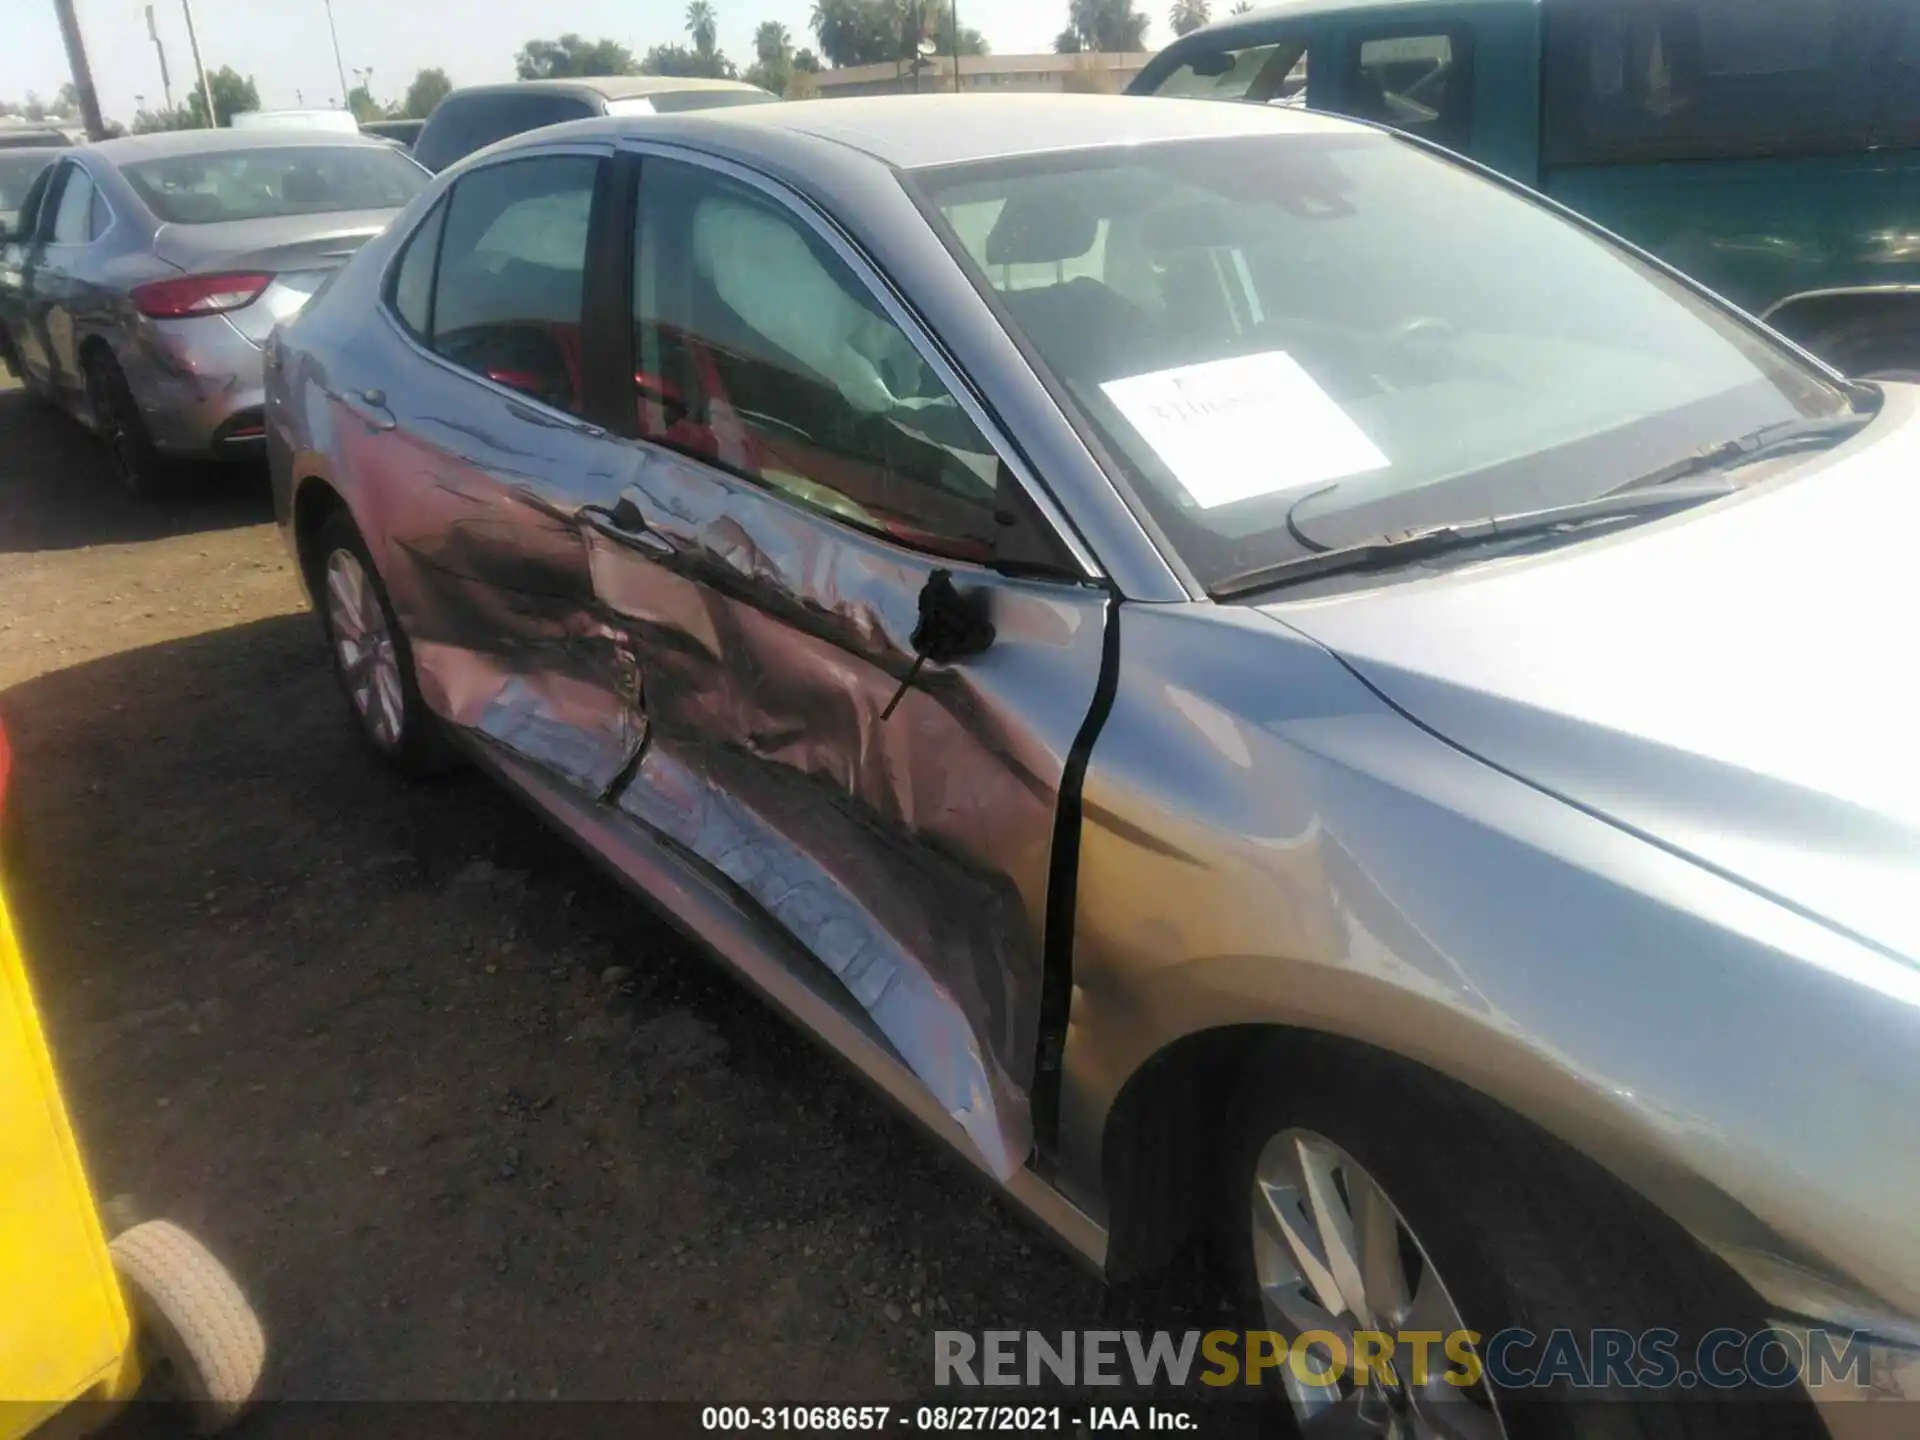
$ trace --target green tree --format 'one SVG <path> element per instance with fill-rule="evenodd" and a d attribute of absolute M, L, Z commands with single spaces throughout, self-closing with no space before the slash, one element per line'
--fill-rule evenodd
<path fill-rule="evenodd" d="M 134 135 L 197 128 L 195 115 L 183 107 L 178 108 L 150 110 L 143 109 L 136 112 L 131 128 Z"/>
<path fill-rule="evenodd" d="M 703 55 L 683 44 L 664 44 L 653 46 L 639 64 L 639 72 L 643 74 L 695 78 L 736 78 L 736 67 L 720 52 Z"/>
<path fill-rule="evenodd" d="M 785 94 L 794 68 L 794 57 L 790 34 L 786 26 L 779 21 L 764 21 L 756 29 L 754 37 L 755 63 L 746 71 L 745 79 L 775 94 Z"/>
<path fill-rule="evenodd" d="M 976 29 L 966 26 L 959 27 L 956 38 L 952 5 L 948 4 L 940 10 L 935 38 L 937 54 L 946 55 L 978 56 L 990 53 L 990 46 L 983 34 Z"/>
<path fill-rule="evenodd" d="M 692 45 L 666 44 L 653 46 L 640 63 L 641 74 L 703 78 L 736 78 L 738 69 L 714 46 L 717 27 L 714 9 L 708 0 L 691 0 L 686 13 L 686 22 Z"/>
<path fill-rule="evenodd" d="M 390 110 L 373 98 L 367 85 L 361 84 L 349 91 L 347 98 L 347 107 L 356 120 L 363 123 L 390 117 Z"/>
<path fill-rule="evenodd" d="M 1055 40 L 1056 53 L 1074 53 L 1085 51 L 1112 53 L 1138 52 L 1144 48 L 1149 18 L 1133 8 L 1132 0 L 1069 0 L 1069 26 Z"/>
<path fill-rule="evenodd" d="M 207 83 L 212 93 L 213 123 L 218 126 L 228 126 L 235 112 L 260 109 L 260 100 L 255 83 L 251 77 L 244 77 L 230 67 L 223 66 L 207 74 Z M 190 91 L 184 108 L 191 128 L 207 128 L 208 122 L 205 97 L 197 84 Z"/>
<path fill-rule="evenodd" d="M 1210 19 L 1210 6 L 1207 0 L 1175 0 L 1169 15 L 1169 24 L 1176 36 L 1184 36 L 1208 23 Z"/>
<path fill-rule="evenodd" d="M 795 73 L 817 74 L 822 67 L 819 58 L 812 49 L 803 47 L 793 57 L 792 67 Z"/>
<path fill-rule="evenodd" d="M 708 56 L 715 54 L 717 23 L 714 8 L 709 0 L 691 0 L 686 12 L 686 29 L 693 43 L 694 52 L 699 55 Z"/>
<path fill-rule="evenodd" d="M 576 33 L 567 33 L 552 41 L 536 40 L 527 42 L 517 54 L 515 64 L 517 78 L 525 80 L 579 76 L 626 75 L 636 73 L 637 67 L 632 51 L 611 39 L 588 41 Z"/>
<path fill-rule="evenodd" d="M 832 67 L 843 67 L 900 59 L 900 39 L 895 6 L 884 0 L 815 0 L 810 23 L 821 53 Z"/>
<path fill-rule="evenodd" d="M 429 68 L 418 71 L 407 91 L 402 106 L 402 115 L 407 118 L 426 118 L 453 87 L 444 69 Z"/>

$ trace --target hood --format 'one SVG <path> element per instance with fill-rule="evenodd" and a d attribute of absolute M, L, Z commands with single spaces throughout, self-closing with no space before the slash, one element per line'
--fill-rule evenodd
<path fill-rule="evenodd" d="M 163 224 L 154 235 L 153 250 L 159 258 L 188 272 L 245 271 L 322 271 L 339 267 L 399 213 L 397 209 L 295 215 L 205 224 Z"/>
<path fill-rule="evenodd" d="M 1392 703 L 1468 753 L 1884 950 L 1920 961 L 1920 684 L 1913 645 L 1920 595 L 1920 388 L 1891 386 L 1882 416 L 1845 446 L 1773 474 L 1738 496 L 1604 539 L 1333 598 L 1268 604 L 1266 613 L 1327 646 Z"/>

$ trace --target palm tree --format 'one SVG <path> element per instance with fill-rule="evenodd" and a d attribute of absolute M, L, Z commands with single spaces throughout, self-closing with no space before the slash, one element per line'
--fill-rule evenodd
<path fill-rule="evenodd" d="M 1057 53 L 1084 51 L 1112 53 L 1129 53 L 1143 50 L 1149 18 L 1133 8 L 1132 0 L 1069 0 L 1069 28 L 1056 38 L 1054 45 Z"/>
<path fill-rule="evenodd" d="M 1169 24 L 1176 36 L 1183 36 L 1205 25 L 1210 20 L 1210 8 L 1208 0 L 1175 0 L 1169 15 Z"/>
<path fill-rule="evenodd" d="M 770 69 L 787 65 L 791 59 L 791 39 L 787 26 L 777 21 L 766 21 L 759 24 L 755 31 L 754 44 L 756 55 L 761 65 Z"/>
<path fill-rule="evenodd" d="M 702 56 L 708 56 L 714 53 L 717 28 L 715 12 L 710 0 L 691 0 L 686 10 L 686 27 L 692 40 L 695 51 Z"/>

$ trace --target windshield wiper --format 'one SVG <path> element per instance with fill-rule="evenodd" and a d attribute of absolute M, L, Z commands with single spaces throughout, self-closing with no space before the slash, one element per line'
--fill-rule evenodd
<path fill-rule="evenodd" d="M 1698 475 L 1728 471 L 1741 466 L 1804 451 L 1832 448 L 1860 432 L 1875 419 L 1877 409 L 1818 419 L 1796 419 L 1764 427 L 1744 436 L 1705 448 L 1604 493 L 1614 495 L 1655 488 Z"/>
<path fill-rule="evenodd" d="M 1437 526 L 1298 557 L 1234 574 L 1212 585 L 1207 593 L 1218 601 L 1332 575 L 1396 567 L 1448 552 L 1501 539 L 1536 535 L 1608 521 L 1645 519 L 1728 496 L 1739 488 L 1723 478 L 1687 484 L 1665 483 L 1660 488 L 1623 490 L 1581 502 L 1454 525 Z"/>

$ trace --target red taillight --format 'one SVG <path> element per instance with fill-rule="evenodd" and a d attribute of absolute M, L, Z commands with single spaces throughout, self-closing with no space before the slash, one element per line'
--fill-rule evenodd
<path fill-rule="evenodd" d="M 180 318 L 220 313 L 241 308 L 253 302 L 272 281 L 273 275 L 247 272 L 188 276 L 151 282 L 133 288 L 132 299 L 142 314 L 153 318 Z"/>

